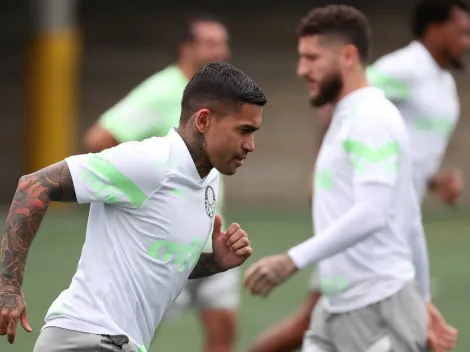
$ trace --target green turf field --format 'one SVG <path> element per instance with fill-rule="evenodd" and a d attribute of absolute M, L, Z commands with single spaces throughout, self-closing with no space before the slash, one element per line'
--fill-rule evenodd
<path fill-rule="evenodd" d="M 25 291 L 33 334 L 28 334 L 21 330 L 14 345 L 10 346 L 4 337 L 0 341 L 0 351 L 23 352 L 31 351 L 47 309 L 59 292 L 68 286 L 76 267 L 83 241 L 86 221 L 86 211 L 80 211 L 74 215 L 54 214 L 47 216 L 30 253 L 26 270 Z M 468 209 L 427 213 L 425 219 L 431 255 L 432 273 L 435 284 L 435 300 L 447 319 L 460 329 L 460 338 L 457 351 L 466 352 L 470 351 L 470 306 L 467 301 L 470 296 L 470 256 L 470 218 Z M 262 211 L 246 211 L 233 212 L 229 218 L 242 224 L 252 240 L 254 255 L 250 262 L 264 255 L 285 250 L 291 245 L 307 237 L 312 231 L 308 212 Z M 292 311 L 305 296 L 309 270 L 300 273 L 287 284 L 278 290 L 267 300 L 251 297 L 244 291 L 243 295 L 240 322 L 239 351 L 243 351 L 253 337 L 268 325 Z M 202 341 L 198 321 L 193 313 L 188 313 L 178 320 L 162 327 L 151 351 L 177 352 L 184 351 L 201 352 Z"/>

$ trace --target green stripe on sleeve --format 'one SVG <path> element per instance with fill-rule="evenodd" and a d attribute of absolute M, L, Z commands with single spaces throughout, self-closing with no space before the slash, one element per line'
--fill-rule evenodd
<path fill-rule="evenodd" d="M 343 144 L 345 151 L 366 160 L 367 161 L 373 163 L 378 163 L 392 156 L 397 156 L 400 148 L 398 142 L 391 142 L 381 147 L 377 148 L 371 148 L 365 144 L 361 142 L 352 140 L 344 140 Z"/>
<path fill-rule="evenodd" d="M 378 69 L 373 66 L 367 67 L 367 77 L 370 84 L 375 87 L 382 89 L 387 97 L 391 99 L 396 98 L 407 99 L 410 95 L 410 90 L 408 86 L 404 83 L 379 71 Z"/>
<path fill-rule="evenodd" d="M 131 180 L 127 177 L 110 162 L 99 155 L 94 154 L 89 158 L 89 165 L 93 170 L 101 175 L 113 186 L 127 197 L 132 204 L 139 208 L 141 207 L 147 198 L 144 192 Z"/>

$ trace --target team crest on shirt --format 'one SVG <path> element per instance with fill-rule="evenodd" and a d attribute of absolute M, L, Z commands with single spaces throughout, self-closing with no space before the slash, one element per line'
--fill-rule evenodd
<path fill-rule="evenodd" d="M 211 218 L 213 218 L 215 214 L 216 204 L 216 198 L 215 193 L 212 187 L 208 185 L 205 191 L 205 207 L 207 215 Z"/>

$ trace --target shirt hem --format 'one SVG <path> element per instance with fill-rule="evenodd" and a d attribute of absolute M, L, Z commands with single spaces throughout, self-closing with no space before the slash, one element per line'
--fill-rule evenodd
<path fill-rule="evenodd" d="M 129 335 L 122 331 L 113 330 L 102 327 L 102 326 L 87 322 L 86 323 L 81 321 L 75 320 L 68 318 L 57 318 L 46 322 L 45 324 L 41 329 L 41 331 L 49 327 L 55 327 L 85 333 L 97 335 L 124 335 L 128 337 L 131 342 L 137 346 L 144 345 L 141 343 L 139 343 L 130 337 Z"/>
<path fill-rule="evenodd" d="M 363 299 L 353 303 L 349 300 L 343 300 L 344 304 L 330 304 L 326 295 L 324 305 L 325 310 L 330 313 L 345 313 L 363 308 L 372 304 L 374 304 L 384 300 L 395 294 L 405 287 L 409 281 L 400 281 L 397 285 L 383 293 L 379 295 L 375 295 L 374 297 L 367 296 Z"/>

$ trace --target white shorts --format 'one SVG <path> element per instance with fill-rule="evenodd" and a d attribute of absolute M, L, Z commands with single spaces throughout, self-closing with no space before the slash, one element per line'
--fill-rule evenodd
<path fill-rule="evenodd" d="M 192 308 L 201 309 L 216 309 L 237 310 L 240 302 L 240 268 L 235 268 L 228 271 L 205 278 L 189 280 L 182 292 L 165 314 L 166 318 L 177 318 L 184 310 Z"/>

